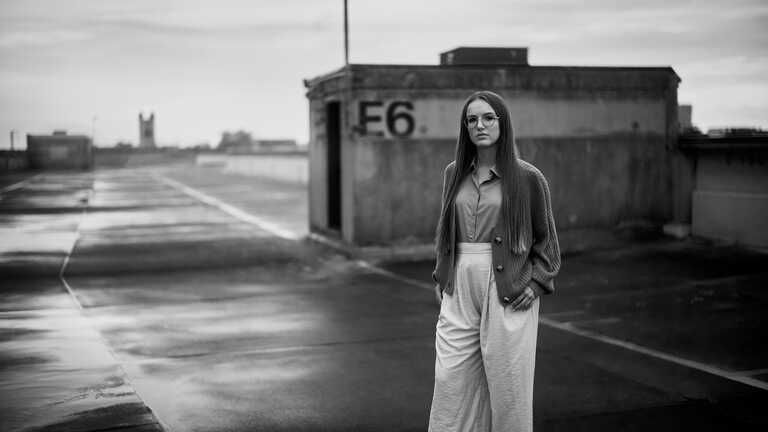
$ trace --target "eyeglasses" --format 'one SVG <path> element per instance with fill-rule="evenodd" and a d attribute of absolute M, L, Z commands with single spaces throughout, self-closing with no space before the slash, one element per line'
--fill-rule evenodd
<path fill-rule="evenodd" d="M 479 117 L 475 116 L 469 116 L 465 118 L 464 122 L 468 129 L 472 129 L 477 127 L 479 121 L 482 122 L 483 126 L 487 128 L 491 127 L 495 124 L 499 117 L 494 114 L 490 113 L 486 113 Z"/>

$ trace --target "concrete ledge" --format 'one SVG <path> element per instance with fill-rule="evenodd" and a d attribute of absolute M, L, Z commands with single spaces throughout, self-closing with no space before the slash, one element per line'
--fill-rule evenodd
<path fill-rule="evenodd" d="M 350 258 L 362 259 L 374 263 L 404 261 L 421 261 L 434 259 L 434 247 L 433 243 L 425 244 L 399 245 L 385 246 L 368 246 L 362 247 L 351 245 L 337 238 L 327 235 L 319 233 L 310 233 L 306 238 L 311 241 L 325 245 L 337 251 Z"/>

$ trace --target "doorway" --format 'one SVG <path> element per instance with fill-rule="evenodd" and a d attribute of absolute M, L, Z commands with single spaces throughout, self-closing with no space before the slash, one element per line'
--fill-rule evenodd
<path fill-rule="evenodd" d="M 326 116 L 327 158 L 327 168 L 328 226 L 329 229 L 341 231 L 341 165 L 340 118 L 340 102 L 329 102 L 326 106 Z"/>

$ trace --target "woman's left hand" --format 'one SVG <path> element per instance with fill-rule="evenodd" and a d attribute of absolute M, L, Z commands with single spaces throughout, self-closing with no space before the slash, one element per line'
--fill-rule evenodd
<path fill-rule="evenodd" d="M 527 310 L 531 306 L 533 302 L 536 298 L 536 292 L 528 285 L 524 290 L 510 305 L 513 310 Z"/>

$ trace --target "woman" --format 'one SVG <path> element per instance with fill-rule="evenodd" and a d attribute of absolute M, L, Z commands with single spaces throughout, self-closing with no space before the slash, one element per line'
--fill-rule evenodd
<path fill-rule="evenodd" d="M 429 431 L 532 431 L 532 406 L 535 353 L 540 295 L 554 292 L 553 279 L 560 269 L 560 256 L 547 181 L 537 168 L 517 158 L 509 110 L 501 97 L 489 91 L 479 91 L 470 96 L 462 109 L 455 160 L 446 167 L 444 174 L 442 205 L 436 236 L 436 266 L 433 276 L 441 308 L 436 330 L 435 386 L 430 416 Z"/>

